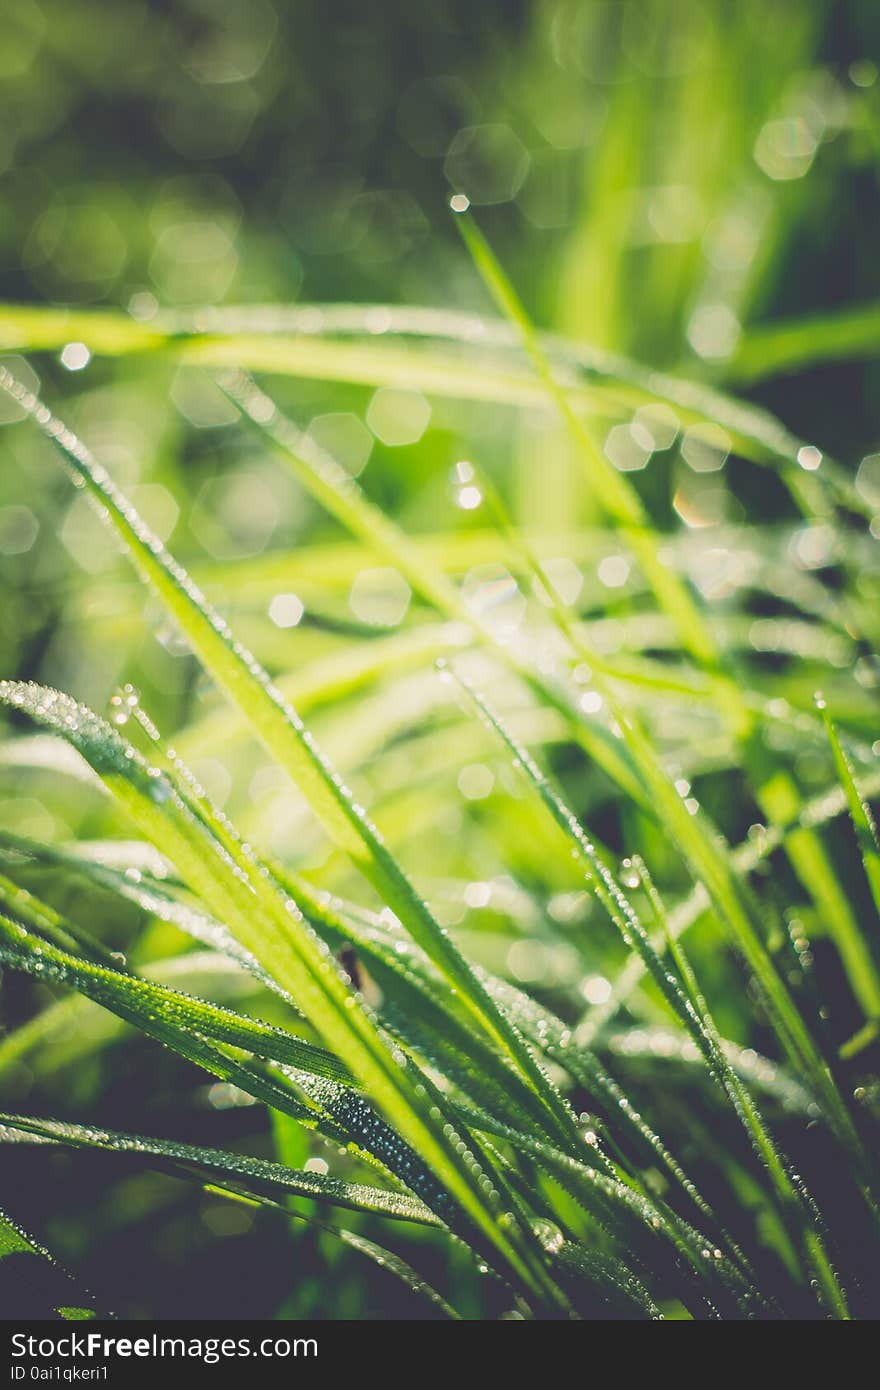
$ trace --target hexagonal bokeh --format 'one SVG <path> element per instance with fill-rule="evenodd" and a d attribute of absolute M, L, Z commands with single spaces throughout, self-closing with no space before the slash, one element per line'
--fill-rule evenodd
<path fill-rule="evenodd" d="M 26 72 L 31 65 L 43 41 L 46 27 L 45 16 L 35 0 L 16 0 L 4 20 L 3 40 L 0 44 L 0 79 L 15 78 Z"/>
<path fill-rule="evenodd" d="M 413 444 L 419 441 L 427 428 L 431 417 L 431 408 L 425 397 L 418 392 L 398 388 L 382 387 L 375 392 L 368 407 L 366 418 L 369 428 L 382 443 L 388 446 L 400 446 Z"/>
<path fill-rule="evenodd" d="M 681 445 L 682 456 L 695 473 L 711 473 L 720 471 L 724 466 L 730 451 L 731 443 L 729 435 L 719 426 L 709 423 L 692 425 L 685 433 Z"/>
<path fill-rule="evenodd" d="M 561 601 L 568 606 L 575 604 L 583 588 L 584 576 L 579 566 L 568 556 L 557 556 L 543 561 L 543 571 Z"/>
<path fill-rule="evenodd" d="M 129 255 L 129 248 L 123 226 L 130 209 L 125 206 L 128 200 L 102 197 L 97 190 L 85 190 L 70 196 L 56 191 L 34 223 L 24 244 L 22 257 L 31 275 L 49 297 L 56 295 L 60 284 L 74 284 L 78 298 L 90 298 L 105 292 L 124 271 Z"/>
<path fill-rule="evenodd" d="M 462 193 L 475 205 L 488 205 L 508 202 L 519 193 L 529 169 L 530 155 L 524 144 L 509 125 L 496 123 L 470 126 L 459 131 L 450 145 L 444 165 L 446 177 L 457 192 Z"/>
<path fill-rule="evenodd" d="M 229 233 L 219 220 L 191 221 L 187 220 L 166 227 L 159 236 L 150 265 L 150 273 L 163 299 L 173 303 L 196 304 L 220 300 L 227 292 L 238 265 L 238 256 Z"/>
<path fill-rule="evenodd" d="M 392 627 L 402 622 L 410 603 L 411 591 L 409 584 L 397 570 L 389 567 L 361 570 L 353 581 L 349 596 L 349 605 L 354 616 L 360 621 L 371 626 Z"/>
<path fill-rule="evenodd" d="M 687 329 L 688 340 L 699 356 L 708 359 L 723 359 L 729 357 L 737 346 L 741 331 L 739 320 L 731 308 L 723 303 L 707 303 L 698 306 L 690 318 Z"/>
<path fill-rule="evenodd" d="M 397 129 L 416 154 L 426 157 L 438 157 L 444 155 L 458 130 L 475 122 L 480 114 L 479 100 L 461 78 L 452 75 L 420 79 L 410 84 L 404 91 L 397 108 Z"/>
<path fill-rule="evenodd" d="M 373 436 L 354 412 L 334 411 L 315 416 L 309 425 L 307 435 L 353 476 L 358 476 L 367 465 L 373 445 Z"/>
<path fill-rule="evenodd" d="M 39 521 L 30 508 L 20 504 L 12 504 L 0 508 L 0 556 L 16 556 L 25 554 L 30 550 L 36 540 L 39 530 Z"/>
<path fill-rule="evenodd" d="M 869 505 L 880 508 L 880 453 L 873 453 L 865 456 L 861 461 L 856 476 L 855 485 L 859 493 Z"/>
<path fill-rule="evenodd" d="M 819 143 L 817 133 L 803 116 L 792 116 L 767 122 L 761 129 L 756 140 L 753 153 L 756 162 L 766 175 L 775 181 L 787 181 L 803 177 L 810 168 Z"/>
<path fill-rule="evenodd" d="M 278 498 L 259 473 L 242 471 L 216 477 L 208 480 L 199 491 L 192 508 L 190 524 L 199 541 L 211 555 L 221 560 L 235 559 L 260 553 L 266 546 L 281 519 Z"/>
<path fill-rule="evenodd" d="M 207 372 L 189 367 L 181 367 L 176 373 L 171 386 L 170 396 L 177 408 L 190 424 L 199 429 L 218 428 L 232 424 L 239 418 L 237 409 Z"/>
<path fill-rule="evenodd" d="M 159 101 L 157 123 L 169 145 L 183 158 L 189 160 L 217 159 L 237 153 L 246 140 L 259 110 L 259 100 L 251 85 L 242 81 L 209 86 L 196 80 L 185 83 L 178 77 L 169 80 Z"/>
<path fill-rule="evenodd" d="M 639 421 L 634 421 L 629 424 L 622 424 L 612 427 L 604 442 L 604 451 L 607 457 L 619 471 L 627 472 L 638 471 L 646 467 L 655 448 L 654 438 L 648 427 Z"/>
<path fill-rule="evenodd" d="M 180 510 L 178 503 L 168 489 L 160 483 L 136 483 L 128 488 L 128 495 L 139 514 L 161 541 L 166 542 L 170 539 L 179 518 Z"/>
<path fill-rule="evenodd" d="M 352 248 L 359 260 L 370 262 L 393 261 L 404 255 L 427 235 L 429 229 L 427 220 L 415 199 L 406 190 L 386 189 L 366 191 L 358 194 L 352 201 L 350 212 L 352 232 Z"/>
<path fill-rule="evenodd" d="M 273 597 L 268 606 L 268 614 L 270 619 L 277 627 L 285 629 L 297 626 L 301 620 L 305 611 L 303 602 L 295 593 L 279 593 Z"/>
<path fill-rule="evenodd" d="M 200 11 L 200 36 L 190 47 L 185 56 L 185 64 L 191 75 L 200 83 L 211 84 L 238 83 L 255 76 L 263 65 L 271 49 L 277 26 L 277 16 L 269 0 L 225 0 L 221 5 L 214 0 L 203 0 L 198 4 L 190 0 L 190 6 Z"/>

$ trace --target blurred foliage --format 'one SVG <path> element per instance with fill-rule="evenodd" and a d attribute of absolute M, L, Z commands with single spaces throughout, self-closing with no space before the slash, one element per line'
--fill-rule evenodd
<path fill-rule="evenodd" d="M 0 58 L 0 296 L 7 301 L 117 307 L 148 323 L 160 309 L 315 302 L 417 304 L 485 313 L 490 305 L 447 213 L 450 190 L 467 194 L 539 325 L 687 377 L 736 388 L 763 325 L 872 304 L 880 295 L 874 228 L 880 211 L 880 12 L 870 0 L 608 3 L 593 0 L 313 6 L 256 1 L 18 0 L 5 16 Z M 390 642 L 365 690 L 325 684 L 308 713 L 320 739 L 473 956 L 552 999 L 598 1003 L 624 957 L 609 929 L 580 893 L 580 879 L 483 735 L 440 699 L 423 660 L 391 646 L 424 618 L 407 584 L 359 551 L 250 434 L 205 372 L 160 355 L 105 361 L 73 345 L 6 363 L 45 390 L 273 673 L 309 673 L 360 643 Z M 200 779 L 258 841 L 335 888 L 347 875 L 264 756 L 234 726 L 196 727 L 218 709 L 185 644 L 130 579 L 81 496 L 71 494 L 43 438 L 9 427 L 0 477 L 0 674 L 44 681 L 102 709 L 119 683 L 132 680 L 163 731 L 176 732 Z M 11 1149 L 0 1153 L 2 1188 L 17 1193 L 16 1214 L 130 1316 L 409 1316 L 421 1311 L 396 1283 L 326 1237 L 223 1202 L 112 1156 Z M 639 615 L 640 590 L 615 542 L 592 542 L 599 513 L 572 465 L 571 444 L 546 412 L 288 377 L 271 384 L 277 398 L 411 535 L 439 533 L 465 557 L 449 568 L 512 612 L 521 597 L 448 478 L 456 462 L 474 456 L 496 481 L 521 527 L 556 544 L 557 573 L 588 620 L 614 623 Z M 868 605 L 877 576 L 818 524 L 801 525 L 781 487 L 715 437 L 690 433 L 690 446 L 650 441 L 611 413 L 598 421 L 611 460 L 631 473 L 656 526 L 711 557 L 730 526 L 779 524 L 762 545 L 805 584 L 822 579 Z M 250 1107 L 218 1107 L 198 1070 L 129 1034 L 105 1052 L 96 1008 L 0 1078 L 11 1100 L 53 1113 L 97 1112 L 118 1127 L 219 1143 L 265 1142 Z M 877 667 L 845 630 L 787 633 L 754 627 L 794 616 L 770 580 L 736 606 L 716 575 L 722 617 L 747 621 L 746 660 L 794 708 L 809 704 L 818 671 L 852 732 L 874 737 Z M 748 394 L 851 468 L 871 506 L 878 503 L 878 365 L 870 354 L 749 381 Z M 573 749 L 545 711 L 520 714 L 613 854 L 640 843 L 659 881 L 683 893 L 682 873 L 661 834 Z M 104 803 L 71 780 L 0 767 L 0 827 L 44 841 L 125 834 Z M 666 713 L 662 733 L 732 841 L 761 817 L 691 706 Z M 162 957 L 174 934 L 58 875 L 58 901 L 141 964 Z M 731 981 L 737 974 L 708 921 L 691 934 L 722 1033 L 750 1048 L 768 1043 Z M 799 921 L 833 980 L 841 1042 L 858 1014 L 815 907 L 803 902 Z M 9 977 L 2 994 L 3 1025 L 10 1030 L 56 994 Z M 813 749 L 793 753 L 804 797 L 828 784 L 829 758 Z M 447 1253 L 414 1231 L 420 1268 L 442 1285 Z M 683 1121 L 685 1156 L 707 1166 L 716 1139 Z M 488 1299 L 465 1266 L 454 1271 L 462 1305 L 479 1314 Z M 633 1088 L 652 1086 L 651 1058 L 626 1061 Z M 788 881 L 779 887 L 780 910 L 798 895 Z M 852 845 L 842 836 L 834 851 L 855 865 Z M 668 659 L 654 632 L 642 650 Z"/>

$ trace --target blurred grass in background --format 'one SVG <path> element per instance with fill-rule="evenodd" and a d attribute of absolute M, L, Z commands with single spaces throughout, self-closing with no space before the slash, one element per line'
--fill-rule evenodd
<path fill-rule="evenodd" d="M 484 313 L 492 308 L 447 213 L 450 190 L 469 197 L 536 322 L 597 347 L 747 394 L 853 469 L 864 501 L 880 504 L 878 195 L 880 14 L 872 3 L 577 3 L 312 6 L 245 0 L 158 4 L 20 1 L 4 19 L 0 153 L 0 298 L 121 309 L 146 324 L 162 309 L 321 302 L 411 304 Z M 346 537 L 247 433 L 207 373 L 160 354 L 103 361 L 72 341 L 61 353 L 3 359 L 20 377 L 40 384 L 272 672 L 299 671 L 314 729 L 472 956 L 548 997 L 603 1004 L 623 953 L 485 734 L 451 708 L 424 661 L 424 619 L 407 583 Z M 166 732 L 190 726 L 180 743 L 206 787 L 262 844 L 335 887 L 347 880 L 291 788 L 218 707 L 184 644 L 105 546 L 100 525 L 35 433 L 7 429 L 0 478 L 0 645 L 4 673 L 59 687 L 101 710 L 120 681 L 131 680 Z M 613 652 L 640 616 L 640 583 L 581 483 L 566 436 L 548 411 L 290 377 L 272 381 L 274 395 L 410 534 L 441 533 L 440 551 L 468 592 L 515 627 L 527 602 L 476 513 L 448 481 L 457 461 L 473 456 L 501 488 L 520 527 L 554 543 L 555 576 Z M 135 1315 L 408 1315 L 410 1302 L 347 1251 L 135 1168 L 120 1180 L 117 1158 L 11 1150 L 0 1155 L 3 1184 L 26 1189 L 18 1210 L 99 1288 L 112 1279 L 119 1311 Z M 794 624 L 783 582 L 802 597 L 819 578 L 838 588 L 850 562 L 857 600 L 869 611 L 878 576 L 820 523 L 801 524 L 776 480 L 736 456 L 723 430 L 610 414 L 596 420 L 608 457 L 635 482 L 658 529 L 676 532 L 767 691 L 807 708 L 819 671 L 834 710 L 869 741 L 875 736 L 877 667 L 846 631 Z M 253 1137 L 253 1117 L 180 1061 L 132 1036 L 108 1052 L 63 1036 L 3 1074 L 4 1093 L 53 1113 L 100 1110 L 119 1128 L 189 1135 L 194 1088 L 218 1143 Z M 550 713 L 523 708 L 522 720 L 612 850 L 649 845 L 655 874 L 683 891 L 681 871 L 657 831 L 574 751 Z M 757 816 L 711 720 L 685 701 L 662 711 L 659 731 L 732 841 L 743 839 Z M 0 825 L 39 840 L 121 833 L 102 803 L 71 782 L 0 768 Z M 722 1032 L 748 1048 L 765 1042 L 730 982 L 736 972 L 708 925 L 692 939 Z M 732 526 L 762 525 L 752 540 L 780 570 L 753 587 L 724 557 Z M 386 641 L 363 682 L 308 679 L 346 651 Z M 6 1027 L 28 1017 L 51 993 L 10 979 L 2 994 Z M 780 337 L 768 325 L 853 310 L 856 328 Z M 796 757 L 802 796 L 827 785 L 828 758 L 808 749 Z M 166 929 L 155 923 L 136 940 L 140 963 L 162 954 Z M 699 1167 L 709 1134 L 689 1130 L 682 1106 L 685 1154 Z M 139 917 L 120 918 L 102 929 L 126 950 Z M 805 903 L 802 933 L 824 952 L 822 919 Z M 651 1057 L 629 1058 L 631 1087 L 652 1084 Z M 636 644 L 665 660 L 663 632 L 649 626 Z M 839 1029 L 855 1013 L 841 977 Z M 100 923 L 108 905 L 88 900 L 79 916 Z"/>

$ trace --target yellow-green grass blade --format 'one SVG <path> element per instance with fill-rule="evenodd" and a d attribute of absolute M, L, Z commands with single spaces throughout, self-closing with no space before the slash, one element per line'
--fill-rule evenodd
<path fill-rule="evenodd" d="M 846 796 L 848 808 L 857 839 L 866 876 L 875 907 L 880 916 L 880 841 L 872 810 L 865 794 L 858 787 L 853 769 L 823 697 L 819 696 L 816 701 L 821 711 L 830 743 L 839 780 Z M 856 930 L 856 942 L 868 957 L 864 967 L 873 969 L 876 977 L 877 968 L 871 956 L 865 936 Z M 878 989 L 874 1011 L 875 1018 L 880 1014 L 880 989 Z"/>
<path fill-rule="evenodd" d="M 362 539 L 403 574 L 417 594 L 447 618 L 470 629 L 517 674 L 539 692 L 543 701 L 564 715 L 592 757 L 636 799 L 642 795 L 638 777 L 614 741 L 581 719 L 570 701 L 507 644 L 466 603 L 460 591 L 439 565 L 432 565 L 423 552 L 398 525 L 367 498 L 359 484 L 332 457 L 279 412 L 273 401 L 242 373 L 222 375 L 219 382 L 247 419 L 271 444 L 316 499 L 354 535 Z"/>
<path fill-rule="evenodd" d="M 497 360 L 498 350 L 515 346 L 518 340 L 505 322 L 466 313 L 382 305 L 301 305 L 291 309 L 214 309 L 185 314 L 162 314 L 147 324 L 110 310 L 4 305 L 0 307 L 0 346 L 11 351 L 61 350 L 70 340 L 83 341 L 94 354 L 112 356 L 165 353 L 179 360 L 211 368 L 231 367 L 357 384 L 399 386 L 447 396 L 525 407 L 547 403 L 545 387 L 527 367 Z M 797 457 L 804 443 L 767 412 L 697 383 L 682 380 L 569 340 L 541 334 L 541 346 L 567 372 L 564 388 L 572 405 L 583 410 L 616 408 L 625 413 L 648 401 L 667 400 L 688 420 L 714 421 L 730 432 L 737 448 L 748 458 L 780 465 L 793 494 L 800 495 Z M 858 512 L 868 512 L 846 471 L 824 458 L 820 483 Z"/>
<path fill-rule="evenodd" d="M 833 1315 L 846 1320 L 849 1315 L 846 1295 L 829 1258 L 824 1236 L 824 1224 L 806 1188 L 795 1180 L 789 1162 L 780 1151 L 746 1085 L 730 1064 L 714 1021 L 682 943 L 671 931 L 665 907 L 644 862 L 634 855 L 632 865 L 645 889 L 656 919 L 666 936 L 669 951 L 700 1027 L 704 1056 L 711 1072 L 734 1109 L 769 1176 L 783 1216 L 793 1228 L 794 1239 L 801 1244 L 808 1264 L 814 1270 L 817 1286 Z"/>
<path fill-rule="evenodd" d="M 355 1074 L 406 1145 L 420 1160 L 408 1177 L 417 1185 L 425 1169 L 434 1174 L 477 1235 L 495 1246 L 527 1286 L 555 1298 L 541 1265 L 519 1231 L 500 1226 L 497 1219 L 498 1195 L 485 1174 L 483 1185 L 473 1183 L 477 1165 L 467 1145 L 429 1102 L 407 1057 L 393 1050 L 356 999 L 325 946 L 306 923 L 292 901 L 280 898 L 259 872 L 248 880 L 180 799 L 166 776 L 151 766 L 106 723 L 65 696 L 37 687 L 0 681 L 0 695 L 5 703 L 63 734 L 88 761 L 148 838 L 174 863 L 180 875 L 272 975 L 291 993 L 324 1042 Z M 255 1079 L 249 1075 L 241 1089 L 254 1091 Z"/>
<path fill-rule="evenodd" d="M 777 375 L 785 375 L 817 365 L 856 359 L 872 359 L 880 353 L 880 303 L 867 303 L 845 308 L 832 313 L 807 316 L 755 326 L 744 333 L 727 367 L 728 374 L 736 382 L 749 383 Z"/>
<path fill-rule="evenodd" d="M 128 1135 L 99 1127 L 28 1115 L 0 1112 L 0 1139 L 11 1139 L 2 1129 L 33 1134 L 49 1142 L 158 1158 L 175 1166 L 228 1175 L 254 1185 L 255 1189 L 309 1197 L 353 1210 L 380 1215 L 396 1220 L 430 1226 L 440 1225 L 438 1219 L 425 1205 L 409 1195 L 341 1180 L 327 1174 L 291 1169 L 271 1161 L 222 1150 L 143 1136 Z"/>
<path fill-rule="evenodd" d="M 566 1141 L 572 1133 L 572 1119 L 550 1089 L 530 1050 L 489 1000 L 450 937 L 442 931 L 367 817 L 323 754 L 297 714 L 249 652 L 236 641 L 227 626 L 130 505 L 81 442 L 4 369 L 0 367 L 0 383 L 57 445 L 77 480 L 98 504 L 100 514 L 123 542 L 136 568 L 152 587 L 228 698 L 245 714 L 259 738 L 297 784 L 337 845 L 348 855 L 413 934 L 440 963 L 451 984 L 458 989 L 491 1037 L 515 1062 L 544 1104 L 549 1122 Z"/>

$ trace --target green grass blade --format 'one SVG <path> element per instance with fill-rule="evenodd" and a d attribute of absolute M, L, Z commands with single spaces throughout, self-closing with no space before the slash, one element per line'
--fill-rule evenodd
<path fill-rule="evenodd" d="M 313 1198 L 353 1210 L 382 1215 L 394 1220 L 432 1226 L 439 1225 L 438 1218 L 421 1202 L 410 1195 L 344 1181 L 325 1174 L 291 1169 L 270 1161 L 222 1150 L 115 1132 L 111 1130 L 47 1118 L 0 1112 L 0 1125 L 6 1129 L 34 1134 L 50 1142 L 158 1158 L 171 1164 L 214 1174 L 223 1173 L 253 1184 L 257 1191 L 266 1190 Z M 15 1138 L 0 1130 L 0 1138 L 8 1141 Z"/>
<path fill-rule="evenodd" d="M 49 1004 L 31 1018 L 8 1031 L 0 1041 L 0 1076 L 8 1073 L 26 1058 L 35 1077 L 56 1076 L 106 1047 L 110 1047 L 127 1036 L 127 1026 L 123 1020 L 82 995 L 70 993 Z M 229 1003 L 253 995 L 256 986 L 236 961 L 211 951 L 196 950 L 154 961 L 141 966 L 144 977 L 156 983 L 190 993 L 210 993 L 218 1002 Z M 300 1125 L 290 1118 L 291 1129 L 298 1134 L 302 1133 Z"/>
<path fill-rule="evenodd" d="M 545 679 L 470 608 L 439 564 L 433 564 L 420 546 L 366 497 L 359 484 L 325 451 L 279 412 L 273 401 L 242 373 L 221 376 L 220 384 L 262 438 L 266 438 L 303 485 L 347 530 L 367 543 L 405 576 L 417 595 L 451 621 L 465 625 L 511 669 L 537 691 L 544 703 L 560 711 L 588 752 L 636 800 L 644 795 L 637 775 L 613 739 L 586 723 L 570 700 Z"/>
<path fill-rule="evenodd" d="M 816 1281 L 829 1310 L 835 1317 L 847 1319 L 849 1315 L 846 1295 L 826 1250 L 820 1215 L 804 1184 L 795 1182 L 789 1162 L 780 1151 L 748 1089 L 729 1063 L 714 1021 L 683 946 L 670 930 L 666 910 L 643 861 L 637 856 L 632 859 L 633 867 L 644 886 L 657 920 L 664 931 L 670 952 L 700 1027 L 704 1057 L 716 1081 L 730 1101 L 770 1178 L 783 1214 L 794 1227 L 795 1237 L 802 1246 L 808 1265 L 814 1269 Z"/>
<path fill-rule="evenodd" d="M 149 981 L 130 973 L 91 963 L 56 948 L 22 929 L 14 931 L 9 919 L 0 914 L 0 952 L 9 963 L 16 963 L 23 951 L 30 958 L 21 965 L 41 978 L 50 978 L 78 989 L 86 996 L 142 1027 L 144 1018 L 163 1024 L 163 1040 L 173 1047 L 176 1034 L 189 1032 L 344 1085 L 352 1085 L 352 1076 L 333 1054 L 273 1025 L 242 1015 L 236 1011 Z"/>
<path fill-rule="evenodd" d="M 840 787 L 832 787 L 811 798 L 788 823 L 771 825 L 760 838 L 747 840 L 731 851 L 730 861 L 733 872 L 739 877 L 744 877 L 766 860 L 772 852 L 785 842 L 786 837 L 804 826 L 816 829 L 839 817 L 848 809 L 845 794 Z M 608 1001 L 592 1010 L 579 1027 L 579 1036 L 587 1044 L 591 1044 L 638 987 L 647 970 L 639 957 L 633 957 L 624 968 L 617 980 Z M 709 906 L 710 900 L 704 884 L 698 883 L 687 897 L 670 912 L 670 929 L 675 937 L 680 936 L 696 923 Z M 876 774 L 864 783 L 869 795 L 880 795 L 880 774 Z M 664 948 L 663 934 L 654 939 L 654 949 L 661 953 Z"/>
<path fill-rule="evenodd" d="M 219 1049 L 183 1028 L 173 1026 L 166 1015 L 154 1013 L 134 991 L 114 989 L 112 981 L 91 976 L 89 996 L 144 1032 L 217 1077 L 234 1085 L 270 1106 L 281 1110 L 303 1123 L 315 1127 L 320 1118 L 335 1140 L 349 1141 L 345 1130 L 334 1126 L 315 1108 L 302 1104 L 289 1088 L 225 1051 Z M 77 964 L 38 939 L 34 940 L 16 923 L 0 914 L 0 955 L 6 964 L 40 979 L 81 986 L 87 972 L 77 969 Z"/>
<path fill-rule="evenodd" d="M 825 699 L 817 695 L 817 704 L 821 712 L 831 747 L 839 780 L 845 794 L 850 815 L 857 839 L 867 880 L 876 909 L 880 916 L 880 841 L 871 808 L 865 796 L 858 788 L 852 767 L 829 712 Z M 857 932 L 854 945 L 858 949 L 860 964 L 876 978 L 877 968 L 870 953 L 867 939 Z"/>
<path fill-rule="evenodd" d="M 307 1214 L 301 1210 L 293 1210 L 279 1202 L 265 1196 L 246 1195 L 233 1188 L 215 1183 L 205 1183 L 205 1190 L 233 1202 L 270 1209 L 291 1220 L 325 1232 L 357 1252 L 373 1264 L 386 1270 L 399 1280 L 415 1295 L 429 1304 L 437 1315 L 456 1321 L 460 1315 L 442 1296 L 437 1290 L 423 1280 L 416 1270 L 396 1254 L 357 1233 L 335 1225 L 314 1215 L 311 1211 Z"/>
<path fill-rule="evenodd" d="M 9 1310 L 13 1308 L 15 1317 L 33 1319 L 57 1316 L 65 1320 L 90 1320 L 100 1316 L 89 1295 L 76 1285 L 72 1277 L 58 1263 L 52 1255 L 21 1228 L 7 1213 L 0 1209 L 0 1297 L 5 1316 L 13 1317 Z"/>
<path fill-rule="evenodd" d="M 880 305 L 873 303 L 848 307 L 830 314 L 808 316 L 753 327 L 744 334 L 727 367 L 734 382 L 749 383 L 777 375 L 785 375 L 819 364 L 876 357 L 880 351 Z"/>
<path fill-rule="evenodd" d="M 299 786 L 337 845 L 344 850 L 443 970 L 499 1047 L 509 1055 L 541 1098 L 550 1124 L 564 1139 L 570 1136 L 573 1124 L 522 1039 L 494 1007 L 450 937 L 442 931 L 371 824 L 297 715 L 250 653 L 235 641 L 227 626 L 118 491 L 107 473 L 91 457 L 85 447 L 29 392 L 0 367 L 0 383 L 57 445 L 79 483 L 99 505 L 100 513 L 123 542 L 139 572 L 148 581 L 228 698 L 240 708 L 265 746 Z"/>
<path fill-rule="evenodd" d="M 295 998 L 325 1043 L 346 1063 L 378 1105 L 409 1150 L 421 1157 L 409 1178 L 417 1183 L 425 1169 L 434 1174 L 473 1227 L 474 1237 L 496 1247 L 527 1286 L 553 1299 L 558 1296 L 529 1242 L 515 1229 L 499 1225 L 496 1212 L 500 1197 L 488 1178 L 481 1187 L 473 1184 L 475 1162 L 466 1144 L 429 1101 L 411 1063 L 387 1043 L 360 1005 L 323 944 L 315 936 L 291 901 L 281 898 L 261 872 L 244 876 L 175 792 L 166 775 L 149 765 L 115 730 L 69 698 L 35 686 L 0 681 L 0 700 L 65 736 L 88 761 L 147 836 L 175 864 L 185 880 L 216 915 L 233 924 L 236 936 Z M 253 1078 L 242 1089 L 254 1090 Z M 437 1198 L 433 1179 L 428 1190 Z"/>
<path fill-rule="evenodd" d="M 716 1220 L 706 1200 L 659 1137 L 588 1050 L 570 1048 L 571 1032 L 549 1009 L 483 972 L 484 984 L 526 1037 L 586 1088 L 590 1095 L 599 1097 L 632 1130 L 636 1140 L 658 1160 L 705 1219 Z M 412 1004 L 408 1014 L 404 1006 L 407 1032 L 412 1026 L 412 1018 L 430 1010 L 440 982 L 427 961 L 419 961 L 414 950 L 403 953 L 400 941 L 390 938 L 379 922 L 371 926 L 357 921 L 351 913 L 343 917 L 325 907 L 318 897 L 304 898 L 304 907 L 320 930 L 331 930 L 331 940 L 338 936 L 355 941 L 382 985 L 388 982 L 392 988 L 405 978 Z M 448 1010 L 442 1024 L 448 1030 L 451 1020 Z M 515 1120 L 507 1128 L 517 1128 Z M 504 1112 L 494 1109 L 495 1117 Z"/>
<path fill-rule="evenodd" d="M 292 310 L 216 308 L 191 314 L 161 315 L 147 325 L 114 311 L 0 305 L 0 346 L 7 350 L 31 351 L 60 350 L 71 340 L 85 341 L 94 355 L 165 354 L 207 368 L 238 367 L 307 378 L 381 386 L 395 386 L 525 408 L 546 402 L 545 388 L 529 370 L 497 360 L 497 350 L 516 346 L 519 336 L 504 322 L 462 312 L 383 305 L 301 305 Z M 798 453 L 805 443 L 764 410 L 695 382 L 685 381 L 559 336 L 539 335 L 542 350 L 567 373 L 565 391 L 572 405 L 585 410 L 615 406 L 626 415 L 636 406 L 658 399 L 675 405 L 686 420 L 716 422 L 731 433 L 738 449 L 753 461 L 779 464 L 794 494 L 798 494 Z M 845 471 L 826 458 L 822 467 L 822 484 L 857 512 L 870 514 Z M 381 335 L 374 332 L 377 317 L 385 326 Z"/>
<path fill-rule="evenodd" d="M 659 556 L 660 547 L 637 493 L 599 450 L 559 384 L 537 334 L 516 293 L 485 238 L 469 215 L 461 214 L 455 219 L 474 263 L 505 317 L 517 328 L 539 378 L 574 439 L 590 491 L 635 554 L 660 603 L 674 623 L 684 645 L 701 664 L 715 669 L 719 659 L 717 647 L 689 590 Z"/>

